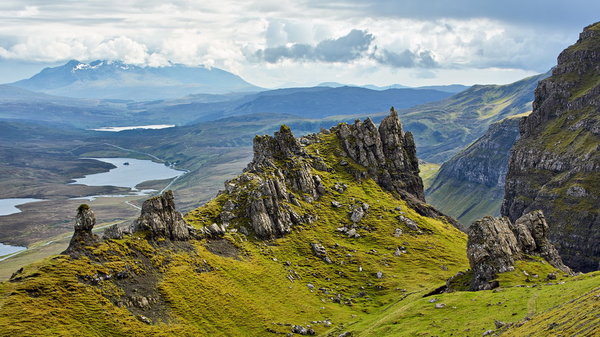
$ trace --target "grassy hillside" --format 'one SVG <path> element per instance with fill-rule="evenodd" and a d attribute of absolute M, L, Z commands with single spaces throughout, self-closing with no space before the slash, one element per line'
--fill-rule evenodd
<path fill-rule="evenodd" d="M 10 282 L 0 283 L 0 331 L 7 335 L 30 336 L 205 336 L 266 336 L 291 333 L 293 324 L 313 328 L 318 336 L 334 336 L 350 331 L 356 336 L 462 335 L 477 336 L 494 325 L 493 318 L 512 323 L 589 292 L 597 283 L 598 275 L 585 275 L 578 278 L 559 277 L 555 285 L 546 285 L 542 278 L 554 269 L 540 261 L 522 264 L 510 275 L 501 275 L 502 290 L 456 293 L 422 297 L 444 283 L 447 278 L 468 267 L 465 235 L 449 223 L 421 215 L 368 178 L 357 181 L 352 173 L 362 168 L 347 157 L 348 164 L 341 164 L 339 154 L 343 151 L 335 134 L 321 134 L 319 142 L 306 146 L 308 154 L 322 157 L 331 172 L 319 171 L 324 187 L 331 192 L 310 203 L 298 196 L 299 206 L 290 204 L 299 214 L 312 214 L 315 220 L 311 223 L 293 227 L 291 233 L 282 238 L 264 241 L 240 232 L 247 218 L 235 222 L 223 238 L 172 242 L 168 240 L 149 241 L 144 232 L 87 246 L 79 258 L 57 255 L 28 266 L 14 274 Z M 197 228 L 216 222 L 226 197 L 222 195 L 186 215 L 187 222 Z M 360 237 L 352 238 L 337 231 L 338 227 L 350 223 L 348 207 L 359 202 L 369 203 L 369 209 L 358 230 Z M 313 253 L 310 243 L 321 243 L 326 250 L 331 264 Z M 414 220 L 420 230 L 412 229 L 398 217 Z M 526 283 L 522 269 L 540 276 Z M 344 192 L 335 191 L 335 184 L 347 184 Z M 435 303 L 444 303 L 445 307 L 435 310 Z M 334 200 L 341 204 L 340 208 L 332 206 Z M 403 234 L 395 235 L 400 228 Z"/>
<path fill-rule="evenodd" d="M 538 82 L 549 74 L 541 74 L 506 85 L 477 85 L 444 100 L 401 111 L 401 117 L 406 129 L 414 134 L 420 159 L 430 162 L 443 163 L 471 143 L 483 135 L 491 124 L 510 116 L 520 114 L 531 110 L 531 103 L 534 97 L 534 90 Z"/>

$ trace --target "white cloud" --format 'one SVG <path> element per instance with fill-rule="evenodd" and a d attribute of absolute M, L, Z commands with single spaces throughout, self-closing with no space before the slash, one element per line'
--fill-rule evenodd
<path fill-rule="evenodd" d="M 566 31 L 563 23 L 553 27 L 553 21 L 541 26 L 539 17 L 531 25 L 525 20 L 509 20 L 506 13 L 484 15 L 481 8 L 476 10 L 465 7 L 463 13 L 451 9 L 445 17 L 437 11 L 430 18 L 422 14 L 428 11 L 402 11 L 395 1 L 385 0 L 367 3 L 350 0 L 321 2 L 284 0 L 241 1 L 211 0 L 198 1 L 180 0 L 167 2 L 155 0 L 92 0 L 75 2 L 70 0 L 4 0 L 0 6 L 0 74 L 3 59 L 54 63 L 69 60 L 120 59 L 129 63 L 152 65 L 165 65 L 169 62 L 220 67 L 249 76 L 248 80 L 265 85 L 258 69 L 264 69 L 273 84 L 282 82 L 297 71 L 307 77 L 319 77 L 322 81 L 335 80 L 327 69 L 333 69 L 355 79 L 381 68 L 380 84 L 390 78 L 382 73 L 392 73 L 405 66 L 407 80 L 420 80 L 433 74 L 440 80 L 453 69 L 504 69 L 513 74 L 545 71 L 554 64 L 558 52 L 574 41 L 581 26 Z M 337 41 L 353 31 L 360 31 L 367 40 Z M 301 49 L 307 46 L 310 52 L 303 57 L 296 57 Z M 520 8 L 514 0 L 510 5 L 517 14 Z M 271 59 L 264 56 L 266 51 L 275 53 Z M 487 71 L 501 79 L 499 71 Z M 262 57 L 247 57 L 261 51 Z M 444 70 L 424 71 L 427 67 Z M 416 4 L 426 9 L 425 1 Z M 357 48 L 345 48 L 352 42 Z M 398 13 L 412 13 L 412 17 Z"/>

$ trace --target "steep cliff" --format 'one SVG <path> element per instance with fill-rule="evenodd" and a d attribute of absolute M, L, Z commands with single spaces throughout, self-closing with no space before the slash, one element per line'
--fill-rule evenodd
<path fill-rule="evenodd" d="M 520 138 L 515 144 L 510 159 L 504 198 L 501 213 L 513 221 L 531 210 L 542 209 L 551 225 L 549 238 L 557 247 L 566 264 L 577 270 L 586 271 L 597 270 L 600 266 L 600 193 L 600 78 L 600 22 L 585 28 L 577 42 L 562 52 L 558 58 L 558 65 L 553 69 L 552 76 L 542 81 L 536 90 L 533 111 L 520 125 Z"/>
<path fill-rule="evenodd" d="M 446 214 L 456 218 L 461 224 L 463 228 L 468 228 L 472 222 L 487 215 L 500 216 L 500 209 L 504 194 L 505 179 L 507 171 L 510 151 L 519 134 L 519 123 L 523 116 L 517 115 L 491 125 L 486 133 L 472 144 L 443 164 L 430 187 L 425 191 L 427 201 Z"/>

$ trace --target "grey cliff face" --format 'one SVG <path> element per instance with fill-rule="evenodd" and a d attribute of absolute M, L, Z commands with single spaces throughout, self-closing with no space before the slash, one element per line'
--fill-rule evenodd
<path fill-rule="evenodd" d="M 528 256 L 541 256 L 553 266 L 565 272 L 571 273 L 569 268 L 564 265 L 557 251 L 547 238 L 548 225 L 541 210 L 537 210 L 524 215 L 513 224 L 507 217 L 500 218 L 486 217 L 474 223 L 468 230 L 468 236 L 467 253 L 473 274 L 471 285 L 471 290 L 484 290 L 493 288 L 491 282 L 497 274 L 514 270 L 514 264 L 516 260 L 524 259 Z"/>
<path fill-rule="evenodd" d="M 519 135 L 519 124 L 522 118 L 507 118 L 505 120 L 492 124 L 484 135 L 463 151 L 442 165 L 439 175 L 449 178 L 453 178 L 458 180 L 482 185 L 492 188 L 504 188 L 506 174 L 508 169 L 508 165 L 510 150 L 517 139 Z"/>
<path fill-rule="evenodd" d="M 431 185 L 426 192 L 427 201 L 446 214 L 457 218 L 466 229 L 474 221 L 486 215 L 498 216 L 504 195 L 504 188 L 511 148 L 519 136 L 519 123 L 523 117 L 511 117 L 491 125 L 486 133 L 472 144 L 443 164 Z M 453 200 L 460 199 L 460 204 Z"/>
<path fill-rule="evenodd" d="M 353 125 L 341 124 L 337 129 L 337 133 L 348 156 L 359 164 L 368 168 L 369 174 L 375 178 L 379 185 L 392 192 L 403 193 L 409 193 L 421 201 L 425 201 L 422 181 L 419 175 L 419 170 L 415 144 L 411 133 L 403 131 L 397 112 L 392 108 L 390 115 L 383 119 L 378 129 L 370 118 L 362 122 L 358 120 Z"/>
<path fill-rule="evenodd" d="M 194 237 L 194 232 L 192 228 L 185 223 L 181 214 L 176 210 L 172 191 L 168 190 L 159 196 L 153 197 L 145 201 L 142 206 L 141 214 L 138 218 L 132 225 L 132 232 L 143 231 L 149 231 L 151 239 L 160 238 L 166 238 L 172 240 L 187 240 Z"/>
<path fill-rule="evenodd" d="M 541 82 L 536 90 L 532 114 L 524 119 L 520 126 L 520 138 L 515 144 L 510 159 L 501 214 L 515 220 L 531 210 L 542 209 L 552 226 L 548 237 L 555 244 L 566 264 L 581 272 L 600 269 L 600 195 L 597 190 L 600 179 L 600 84 L 600 36 L 599 23 L 586 28 L 580 35 L 578 42 L 561 53 L 551 76 Z"/>

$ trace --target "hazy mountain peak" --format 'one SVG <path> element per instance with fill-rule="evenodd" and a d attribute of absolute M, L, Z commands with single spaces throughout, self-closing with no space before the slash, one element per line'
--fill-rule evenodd
<path fill-rule="evenodd" d="M 17 87 L 49 94 L 81 98 L 85 98 L 149 100 L 181 97 L 192 94 L 221 94 L 235 92 L 259 91 L 259 88 L 245 81 L 238 76 L 217 68 L 209 68 L 202 66 L 188 66 L 180 64 L 173 64 L 161 67 L 143 67 L 126 63 L 119 60 L 96 60 L 88 63 L 75 60 L 71 60 L 63 65 L 44 69 L 39 73 L 30 78 L 19 81 L 11 84 Z"/>

